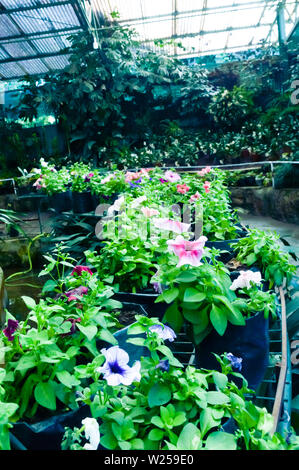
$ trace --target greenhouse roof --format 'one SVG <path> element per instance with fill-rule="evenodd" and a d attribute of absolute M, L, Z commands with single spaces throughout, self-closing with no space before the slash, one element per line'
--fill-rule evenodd
<path fill-rule="evenodd" d="M 154 0 L 90 0 L 93 11 L 111 19 L 111 11 L 118 12 L 117 19 L 118 23 L 134 28 L 143 42 L 154 49 L 163 50 L 168 53 L 182 58 L 245 50 L 263 45 L 273 45 L 278 43 L 277 11 L 279 6 L 284 10 L 285 36 L 289 34 L 297 20 L 299 1 L 259 0 Z"/>
<path fill-rule="evenodd" d="M 182 58 L 188 58 L 244 51 L 264 45 L 277 45 L 279 37 L 285 40 L 297 21 L 298 9 L 298 0 L 179 0 L 0 0 L 0 80 L 18 79 L 26 75 L 41 75 L 53 70 L 62 69 L 69 63 L 65 48 L 70 45 L 69 35 L 89 29 L 96 37 L 99 30 L 104 27 L 114 28 L 116 23 L 135 29 L 141 42 L 149 48 Z M 278 26 L 278 7 L 282 13 L 280 33 Z"/>
<path fill-rule="evenodd" d="M 44 74 L 50 71 L 64 68 L 68 63 L 68 57 L 63 50 L 70 45 L 67 38 L 74 33 L 88 29 L 88 24 L 84 12 L 78 0 L 0 0 L 0 76 L 1 80 L 16 78 L 26 75 Z"/>

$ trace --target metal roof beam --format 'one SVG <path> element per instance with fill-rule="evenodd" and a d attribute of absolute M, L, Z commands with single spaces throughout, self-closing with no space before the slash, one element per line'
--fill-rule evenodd
<path fill-rule="evenodd" d="M 229 11 L 236 10 L 253 9 L 259 6 L 265 6 L 265 0 L 259 0 L 246 3 L 242 3 L 226 5 L 210 8 L 204 8 L 185 11 L 178 11 L 177 14 L 178 17 L 185 15 L 204 14 L 202 15 L 222 13 L 224 9 Z M 145 17 L 134 18 L 125 20 L 118 20 L 119 25 L 123 23 L 127 25 L 130 23 L 140 22 L 156 20 L 161 21 L 166 18 L 166 19 L 172 17 L 173 12 Z M 280 0 L 270 0 L 267 2 L 267 6 L 272 6 L 277 4 Z"/>
<path fill-rule="evenodd" d="M 4 59 L 0 59 L 0 65 L 10 63 L 16 63 L 24 61 L 34 60 L 37 59 L 41 60 L 45 58 L 58 56 L 65 55 L 67 54 L 65 50 L 61 50 L 56 52 L 50 53 L 46 53 L 35 55 L 29 55 L 21 57 L 12 57 Z"/>
<path fill-rule="evenodd" d="M 76 0 L 63 0 L 59 1 L 54 2 L 56 3 L 48 4 L 31 6 L 14 8 L 8 9 L 2 6 L 1 7 L 0 11 L 0 15 L 10 15 L 16 13 L 26 12 L 30 11 L 43 9 L 48 8 L 52 8 L 56 6 L 63 6 L 73 4 L 71 5 L 76 4 Z"/>
<path fill-rule="evenodd" d="M 33 39 L 45 39 L 49 37 L 58 36 L 65 34 L 82 31 L 82 30 L 79 25 L 74 27 L 58 29 L 53 29 L 46 32 L 41 32 L 41 31 L 33 33 L 27 34 L 24 33 L 19 35 L 9 36 L 4 37 L 0 39 L 0 44 L 7 44 L 13 42 L 18 42 L 29 41 Z"/>
<path fill-rule="evenodd" d="M 192 37 L 203 36 L 208 34 L 212 34 L 242 30 L 252 29 L 257 28 L 256 24 L 253 25 L 236 27 L 232 27 L 223 29 L 207 31 L 202 31 L 194 33 L 188 33 L 180 35 L 164 37 L 159 38 L 161 41 L 175 39 L 179 39 Z M 148 39 L 140 41 L 140 42 L 144 43 L 148 43 L 156 41 L 155 40 L 155 38 L 151 38 L 153 39 Z M 268 26 L 272 26 L 272 23 L 264 23 L 259 25 L 261 27 Z"/>

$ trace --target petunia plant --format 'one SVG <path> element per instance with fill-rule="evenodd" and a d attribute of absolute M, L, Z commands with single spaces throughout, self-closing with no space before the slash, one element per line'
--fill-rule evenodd
<path fill-rule="evenodd" d="M 189 366 L 184 370 L 164 342 L 173 339 L 174 334 L 156 319 L 136 316 L 137 322 L 129 328 L 129 338 L 127 342 L 142 348 L 140 359 L 129 365 L 130 359 L 128 353 L 123 349 L 116 347 L 102 350 L 102 365 L 81 369 L 81 373 L 91 373 L 94 379 L 92 386 L 85 388 L 78 400 L 88 405 L 92 418 L 98 422 L 99 428 L 93 423 L 91 434 L 101 449 L 120 450 L 242 450 L 298 448 L 298 438 L 292 435 L 287 443 L 282 436 L 276 433 L 272 435 L 273 418 L 266 410 L 258 407 L 249 399 L 251 392 L 240 372 L 242 360 L 229 353 L 217 358 L 221 366 L 221 371 L 199 369 Z M 86 449 L 84 442 L 84 427 L 73 429 L 67 428 L 62 443 L 62 449 Z M 242 386 L 238 387 L 228 379 L 228 375 L 236 375 L 242 379 Z"/>
<path fill-rule="evenodd" d="M 288 286 L 292 279 L 296 271 L 296 265 L 291 263 L 289 255 L 282 247 L 279 241 L 279 236 L 276 232 L 263 231 L 258 229 L 250 228 L 247 237 L 240 240 L 232 246 L 236 252 L 236 259 L 247 266 L 257 266 L 261 271 L 266 281 L 269 281 L 270 289 L 274 286 L 279 286 L 286 282 L 286 286 Z"/>

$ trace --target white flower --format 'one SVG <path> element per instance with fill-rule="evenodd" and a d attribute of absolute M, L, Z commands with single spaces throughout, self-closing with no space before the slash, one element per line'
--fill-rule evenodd
<path fill-rule="evenodd" d="M 121 196 L 120 198 L 115 201 L 113 205 L 109 207 L 107 212 L 108 216 L 114 215 L 113 214 L 113 212 L 116 211 L 116 212 L 120 211 L 121 206 L 123 206 L 125 202 L 125 200 L 124 196 Z"/>
<path fill-rule="evenodd" d="M 148 198 L 144 195 L 142 196 L 141 196 L 135 199 L 130 205 L 131 208 L 135 208 L 139 206 L 142 202 L 143 202 Z"/>
<path fill-rule="evenodd" d="M 254 272 L 250 270 L 249 270 L 247 271 L 240 271 L 240 274 L 238 278 L 234 280 L 231 286 L 230 287 L 231 290 L 235 290 L 241 288 L 246 288 L 248 289 L 252 287 L 252 283 L 255 284 L 260 284 L 260 283 L 262 279 L 260 271 Z"/>
<path fill-rule="evenodd" d="M 100 440 L 99 423 L 95 420 L 97 419 L 86 417 L 88 418 L 86 418 L 82 420 L 82 425 L 84 426 L 85 434 L 85 438 L 90 441 L 84 445 L 84 449 L 89 450 L 97 450 Z"/>

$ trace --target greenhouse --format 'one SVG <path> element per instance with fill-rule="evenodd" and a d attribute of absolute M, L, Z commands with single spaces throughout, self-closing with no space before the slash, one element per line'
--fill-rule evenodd
<path fill-rule="evenodd" d="M 272 451 L 299 450 L 299 105 L 298 0 L 0 0 L 0 451 L 98 451 L 100 464 L 137 466 L 145 463 L 195 465 L 201 461 L 199 451 Z"/>

